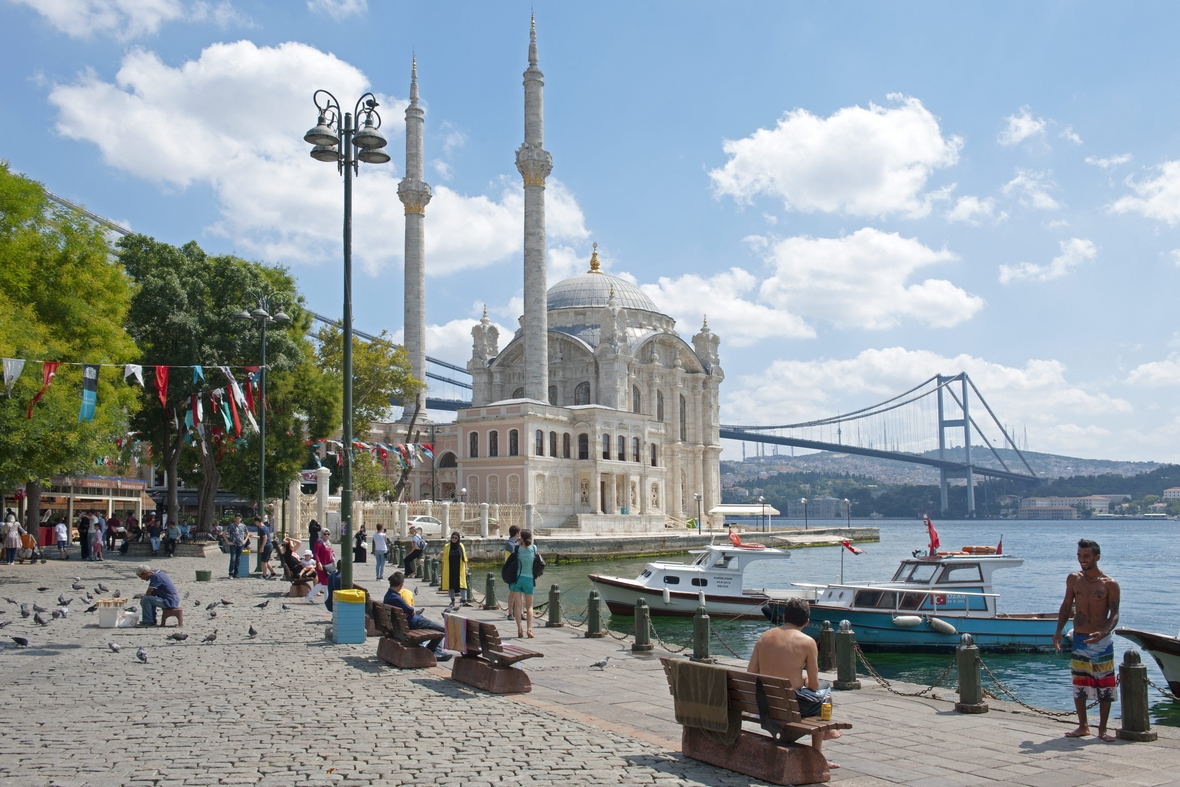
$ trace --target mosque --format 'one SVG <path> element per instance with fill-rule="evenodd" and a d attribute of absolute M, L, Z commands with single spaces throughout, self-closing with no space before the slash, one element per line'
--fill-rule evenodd
<path fill-rule="evenodd" d="M 499 332 L 485 314 L 472 330 L 473 348 L 467 367 L 473 378 L 472 407 L 459 411 L 455 422 L 433 426 L 435 465 L 416 469 L 411 483 L 421 499 L 458 499 L 463 488 L 465 502 L 531 504 L 533 526 L 597 533 L 662 532 L 720 504 L 719 386 L 724 378 L 718 355 L 719 340 L 705 321 L 689 345 L 675 330 L 675 320 L 661 312 L 637 286 L 601 271 L 596 246 L 587 272 L 546 287 L 545 183 L 554 163 L 544 146 L 543 75 L 539 67 L 534 19 L 524 80 L 525 98 L 525 138 L 515 157 L 524 185 L 524 311 L 519 328 L 501 349 Z M 426 351 L 424 223 L 431 192 L 423 177 L 423 111 L 420 107 L 415 64 L 406 116 L 406 175 L 399 185 L 399 196 L 405 207 L 405 343 L 415 378 L 425 380 Z"/>

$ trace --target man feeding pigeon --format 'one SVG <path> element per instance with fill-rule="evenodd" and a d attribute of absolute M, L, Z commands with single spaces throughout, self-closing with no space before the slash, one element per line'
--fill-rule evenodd
<path fill-rule="evenodd" d="M 162 571 L 153 571 L 148 565 L 140 565 L 136 572 L 137 576 L 149 583 L 149 587 L 141 601 L 141 618 L 140 625 L 147 626 L 156 626 L 156 608 L 177 609 L 180 605 L 179 595 L 170 578 Z"/>

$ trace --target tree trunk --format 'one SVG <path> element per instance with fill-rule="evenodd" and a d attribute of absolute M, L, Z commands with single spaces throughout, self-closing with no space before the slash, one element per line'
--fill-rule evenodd
<path fill-rule="evenodd" d="M 40 512 L 42 488 L 39 481 L 30 480 L 26 482 L 25 488 L 26 496 L 26 509 L 25 528 L 27 532 L 37 534 L 39 539 L 39 533 L 37 530 L 40 524 Z"/>
<path fill-rule="evenodd" d="M 172 432 L 172 422 L 167 418 L 168 414 L 165 410 L 164 419 L 163 458 L 167 484 L 167 510 L 168 522 L 179 522 L 178 484 L 179 485 L 178 473 L 179 457 L 183 443 L 184 431 L 178 429 L 174 438 Z"/>
<path fill-rule="evenodd" d="M 412 470 L 409 461 L 401 470 L 398 481 L 395 487 L 393 497 L 395 501 L 401 501 Z M 416 405 L 414 413 L 407 427 L 406 432 L 405 443 L 410 443 L 413 430 L 420 413 L 422 400 L 421 397 L 415 397 L 416 401 Z"/>
<path fill-rule="evenodd" d="M 215 512 L 216 496 L 220 482 L 220 472 L 212 448 L 199 431 L 199 442 L 202 474 L 198 492 L 198 515 L 197 532 L 202 533 L 212 532 Z"/>

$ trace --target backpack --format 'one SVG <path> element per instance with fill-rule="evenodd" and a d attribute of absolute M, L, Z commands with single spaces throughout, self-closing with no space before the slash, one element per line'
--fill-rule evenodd
<path fill-rule="evenodd" d="M 538 549 L 534 556 L 533 567 L 533 576 L 534 580 L 539 579 L 542 575 L 546 566 L 545 562 L 542 557 Z"/>
<path fill-rule="evenodd" d="M 518 554 L 519 546 L 509 555 L 502 568 L 501 575 L 504 582 L 510 585 L 516 583 L 521 573 L 521 568 Z"/>

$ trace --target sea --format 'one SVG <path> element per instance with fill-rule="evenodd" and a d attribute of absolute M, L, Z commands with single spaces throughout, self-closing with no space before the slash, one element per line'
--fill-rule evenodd
<path fill-rule="evenodd" d="M 1180 522 L 1153 520 L 1082 520 L 1053 522 L 1009 520 L 959 521 L 935 521 L 944 551 L 967 545 L 998 545 L 1002 538 L 1004 554 L 1025 558 L 1023 567 L 997 571 L 994 577 L 1000 612 L 1056 612 L 1063 598 L 1067 574 L 1078 569 L 1075 546 L 1081 537 L 1097 541 L 1103 549 L 1099 567 L 1119 582 L 1122 590 L 1120 625 L 1173 636 L 1180 627 L 1180 537 Z M 794 582 L 823 583 L 840 582 L 842 554 L 844 581 L 880 582 L 891 578 L 900 560 L 927 546 L 927 530 L 921 521 L 858 520 L 853 525 L 879 527 L 880 542 L 859 544 L 865 554 L 854 555 L 839 547 L 816 547 L 793 550 L 788 569 L 780 563 L 755 563 L 745 575 L 746 587 L 787 588 Z M 1060 710 L 1073 709 L 1068 652 L 1057 653 L 983 654 L 984 662 L 1020 699 L 1038 707 Z M 584 610 L 590 586 L 587 574 L 600 573 L 635 578 L 650 559 L 621 559 L 550 566 L 539 583 L 537 603 L 542 602 L 551 584 L 560 585 L 565 614 L 577 617 Z M 867 659 L 884 678 L 923 685 L 933 682 L 952 659 L 950 654 L 870 653 Z M 770 624 L 759 620 L 727 620 L 715 615 L 712 621 L 721 638 L 736 653 L 747 659 L 757 639 Z M 665 642 L 691 643 L 691 620 L 656 617 L 652 623 Z M 1180 727 L 1180 704 L 1150 689 L 1153 723 Z M 1151 680 L 1167 687 L 1157 665 L 1144 653 Z M 1116 662 L 1135 644 L 1115 636 Z M 632 626 L 632 617 L 610 621 L 610 628 L 624 633 Z M 844 527 L 845 521 L 811 521 L 813 527 Z M 715 655 L 731 655 L 714 640 Z M 956 678 L 953 670 L 944 683 L 953 690 Z M 658 560 L 691 561 L 688 554 Z M 985 674 L 984 687 L 994 690 Z M 1112 715 L 1119 716 L 1116 701 Z"/>

